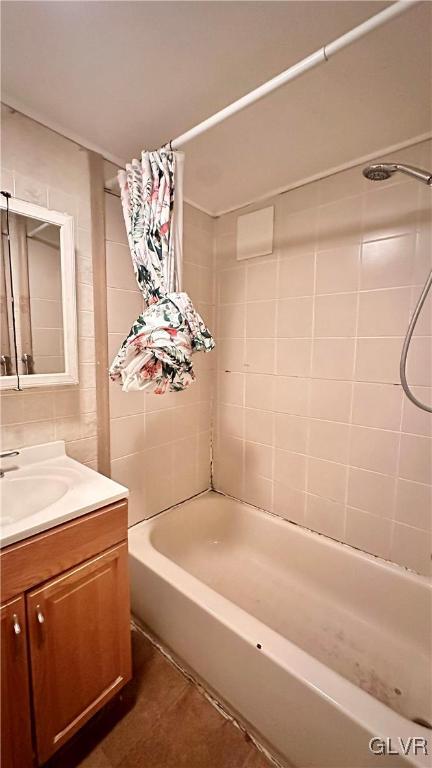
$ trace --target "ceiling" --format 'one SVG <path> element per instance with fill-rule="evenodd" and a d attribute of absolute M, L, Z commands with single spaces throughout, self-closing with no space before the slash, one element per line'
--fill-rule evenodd
<path fill-rule="evenodd" d="M 158 147 L 385 7 L 390 3 L 313 0 L 282 2 L 134 2 L 113 0 L 57 2 L 2 1 L 2 100 L 123 163 L 144 148 Z M 431 131 L 431 2 L 422 2 L 341 52 L 328 61 L 186 145 L 185 195 L 191 202 L 214 214 L 237 207 L 307 178 Z"/>

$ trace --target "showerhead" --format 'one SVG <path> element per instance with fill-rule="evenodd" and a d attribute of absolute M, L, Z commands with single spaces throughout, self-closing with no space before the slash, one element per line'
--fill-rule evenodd
<path fill-rule="evenodd" d="M 381 181 L 390 178 L 392 174 L 396 171 L 396 166 L 392 165 L 380 164 L 373 164 L 363 169 L 363 174 L 368 180 L 375 181 Z"/>
<path fill-rule="evenodd" d="M 387 164 L 381 163 L 370 165 L 363 169 L 363 175 L 368 179 L 372 181 L 382 181 L 390 178 L 395 172 L 399 171 L 416 179 L 428 185 L 432 185 L 432 173 L 415 167 L 402 164 L 390 163 Z"/>

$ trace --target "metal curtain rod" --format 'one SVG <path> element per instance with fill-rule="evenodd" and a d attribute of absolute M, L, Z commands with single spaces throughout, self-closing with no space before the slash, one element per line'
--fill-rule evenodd
<path fill-rule="evenodd" d="M 216 125 L 254 103 L 285 84 L 293 80 L 305 72 L 322 63 L 328 61 L 331 56 L 408 9 L 419 2 L 419 0 L 400 0 L 382 11 L 376 14 L 332 42 L 325 45 L 315 52 L 298 62 L 270 80 L 264 83 L 249 93 L 214 114 L 186 132 L 169 142 L 172 149 L 177 149 Z"/>

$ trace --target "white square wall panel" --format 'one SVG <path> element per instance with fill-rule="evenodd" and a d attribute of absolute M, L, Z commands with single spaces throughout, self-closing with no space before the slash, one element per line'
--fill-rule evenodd
<path fill-rule="evenodd" d="M 274 206 L 270 206 L 238 217 L 237 222 L 237 260 L 249 259 L 249 258 L 271 254 L 273 250 L 273 236 Z"/>

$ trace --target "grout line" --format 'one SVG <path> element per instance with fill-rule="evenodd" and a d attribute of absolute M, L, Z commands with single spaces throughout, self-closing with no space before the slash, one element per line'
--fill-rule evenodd
<path fill-rule="evenodd" d="M 389 553 L 391 558 L 394 542 L 396 517 L 395 519 L 398 488 L 398 481 L 401 476 L 400 471 L 401 446 L 402 440 L 402 427 L 404 416 L 404 410 L 405 398 L 402 402 L 400 420 L 400 426 L 397 450 L 396 467 L 396 476 L 393 490 L 392 511 L 392 521 L 390 534 Z"/>
<path fill-rule="evenodd" d="M 311 412 L 312 384 L 311 386 L 313 368 L 314 354 L 314 345 L 312 340 L 309 359 L 309 372 L 307 378 L 307 390 L 306 403 L 307 417 L 306 440 L 305 482 L 304 517 L 305 523 L 307 518 L 308 506 L 307 491 L 309 487 L 309 476 L 310 452 L 311 426 L 312 425 Z M 317 262 L 316 239 L 314 245 L 313 287 L 312 308 L 312 338 L 315 333 L 316 313 L 316 295 L 317 273 Z M 318 227 L 318 217 L 315 222 L 316 227 Z"/>
<path fill-rule="evenodd" d="M 122 246 L 127 249 L 127 253 L 130 260 L 130 251 L 128 243 L 123 241 L 117 241 L 112 239 L 106 238 L 105 239 L 106 244 L 111 244 L 118 245 Z M 131 267 L 132 269 L 132 264 Z"/>
<path fill-rule="evenodd" d="M 246 402 L 246 378 L 244 369 L 246 362 L 246 346 L 247 312 L 243 311 L 243 328 L 242 351 L 243 372 L 242 381 L 242 412 L 241 416 L 242 444 L 242 448 L 241 465 L 242 467 L 240 484 L 242 497 L 244 498 L 246 494 L 246 410 L 245 406 Z M 249 274 L 249 265 L 241 265 L 242 273 L 244 270 L 244 292 L 245 300 L 248 294 Z M 219 423 L 219 434 L 220 432 L 220 421 Z"/>
<path fill-rule="evenodd" d="M 326 381 L 340 383 L 351 383 L 352 379 L 342 378 L 330 378 L 323 376 L 308 376 L 303 373 L 298 375 L 292 374 L 280 374 L 280 378 L 289 379 L 298 379 L 303 380 L 308 378 L 317 381 Z M 364 385 L 373 385 L 393 387 L 400 387 L 400 380 L 388 381 L 364 379 L 355 379 L 353 383 Z M 218 372 L 241 373 L 248 375 L 272 376 L 272 374 L 267 371 L 243 371 L 240 369 L 232 369 L 228 371 L 220 368 Z M 425 389 L 426 390 L 431 389 L 431 385 L 416 383 L 411 386 Z M 240 339 L 235 339 L 235 341 L 243 341 Z M 261 341 L 257 339 L 254 341 Z"/>
<path fill-rule="evenodd" d="M 215 483 L 215 465 L 216 447 L 215 443 L 217 410 L 219 397 L 219 384 L 220 376 L 216 365 L 210 386 L 210 415 L 209 432 L 210 454 L 210 488 L 214 491 Z M 216 249 L 215 222 L 212 220 L 209 236 L 211 239 L 210 245 L 211 257 L 211 279 L 212 283 L 211 290 L 211 306 L 214 310 L 212 310 L 212 320 L 215 326 L 215 333 L 219 324 L 218 313 L 218 278 L 216 266 Z M 216 348 L 216 362 L 218 358 L 218 351 Z"/>
<path fill-rule="evenodd" d="M 343 530 L 343 536 L 346 540 L 347 530 L 347 512 L 348 508 L 349 482 L 353 429 L 354 391 L 354 384 L 356 378 L 358 343 L 358 334 L 360 311 L 360 290 L 357 291 L 355 318 L 355 331 L 353 357 L 352 377 L 350 398 L 348 440 L 348 451 L 345 481 L 344 515 Z M 363 244 L 362 242 L 357 258 L 357 286 L 359 290 L 361 278 L 362 253 Z M 362 204 L 361 217 L 361 226 L 363 226 L 363 206 Z"/>
<path fill-rule="evenodd" d="M 370 336 L 362 335 L 357 336 L 353 335 L 325 336 L 290 336 L 264 337 L 258 337 L 224 336 L 220 337 L 220 341 L 243 340 L 251 341 L 266 342 L 276 342 L 280 340 L 305 341 L 324 341 L 329 340 L 334 341 L 345 340 L 392 340 L 403 341 L 404 336 L 398 335 L 374 335 Z M 432 339 L 432 334 L 416 334 L 414 338 L 425 339 Z M 115 334 L 120 332 L 111 332 Z M 307 376 L 302 377 L 307 378 Z"/>
<path fill-rule="evenodd" d="M 119 456 L 112 457 L 112 461 L 122 460 L 133 456 L 151 451 L 168 446 L 175 445 L 179 444 L 185 440 L 192 440 L 198 435 L 204 434 L 208 434 L 209 430 L 207 429 L 205 430 L 200 430 L 187 435 L 176 440 L 170 440 L 166 442 L 151 446 L 147 445 L 141 449 L 130 453 Z M 142 414 L 137 414 L 145 417 L 147 415 L 143 412 Z"/>
<path fill-rule="evenodd" d="M 321 422 L 348 427 L 371 430 L 375 432 L 383 432 L 397 435 L 400 431 L 398 427 L 393 429 L 387 428 L 355 423 L 340 420 L 314 416 L 310 416 L 303 414 L 293 414 L 282 411 L 275 411 L 262 409 L 221 402 L 219 405 L 234 408 L 260 412 L 269 414 L 274 413 L 307 421 Z M 425 435 L 422 433 L 403 431 L 403 434 L 406 434 L 427 439 L 432 439 L 432 435 Z M 250 441 L 258 444 L 262 444 L 258 441 Z M 118 417 L 121 418 L 128 418 L 126 417 Z M 261 443 L 264 445 L 268 443 Z M 352 382 L 346 382 L 349 384 Z"/>
<path fill-rule="evenodd" d="M 273 372 L 271 382 L 271 393 L 272 413 L 273 411 L 271 430 L 272 428 L 271 461 L 271 477 L 270 508 L 274 513 L 275 501 L 275 491 L 276 481 L 275 477 L 276 461 L 276 413 L 274 409 L 276 393 L 275 390 L 275 381 L 278 374 L 278 347 L 275 342 L 273 350 Z M 276 301 L 274 317 L 274 331 L 276 336 L 279 324 L 279 301 Z M 278 253 L 276 263 L 276 286 L 280 285 L 280 253 Z"/>

